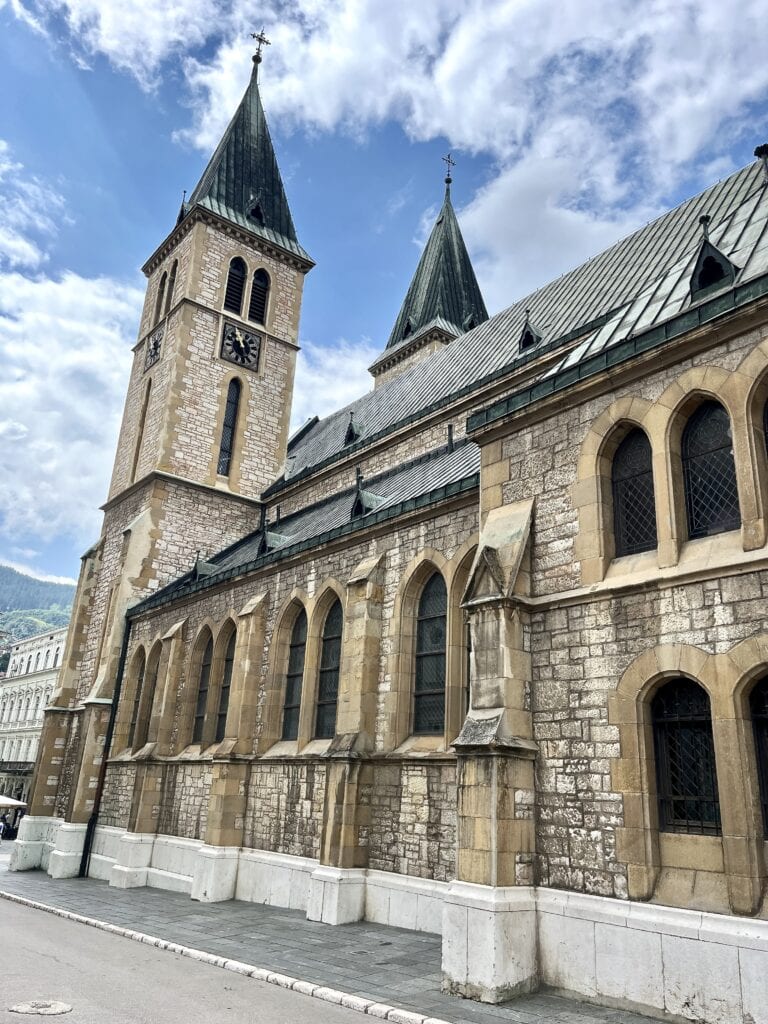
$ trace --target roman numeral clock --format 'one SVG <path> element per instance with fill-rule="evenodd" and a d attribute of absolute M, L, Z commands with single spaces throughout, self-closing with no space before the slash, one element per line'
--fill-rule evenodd
<path fill-rule="evenodd" d="M 259 333 L 248 330 L 231 322 L 225 322 L 222 336 L 221 353 L 221 358 L 242 367 L 257 371 L 258 367 L 262 342 L 262 337 Z"/>

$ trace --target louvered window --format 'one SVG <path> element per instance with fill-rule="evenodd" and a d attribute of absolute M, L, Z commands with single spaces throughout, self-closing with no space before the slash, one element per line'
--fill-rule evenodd
<path fill-rule="evenodd" d="M 224 308 L 239 315 L 241 314 L 246 277 L 246 265 L 242 258 L 236 256 L 230 263 L 225 292 Z"/>
<path fill-rule="evenodd" d="M 709 697 L 700 685 L 688 679 L 678 679 L 666 683 L 656 694 L 652 703 L 652 714 L 656 762 L 660 826 L 661 830 L 701 834 L 720 834 L 720 812 Z"/>
<path fill-rule="evenodd" d="M 262 324 L 266 323 L 266 314 L 270 284 L 269 276 L 263 269 L 259 269 L 254 273 L 250 297 L 248 318 L 253 321 Z"/>
<path fill-rule="evenodd" d="M 228 642 L 225 654 L 222 681 L 219 699 L 219 703 L 215 739 L 217 743 L 225 738 L 226 723 L 228 711 L 235 654 L 236 638 L 236 632 L 232 632 Z"/>
<path fill-rule="evenodd" d="M 163 272 L 160 280 L 157 297 L 155 310 L 154 323 L 158 322 L 163 312 L 163 307 L 165 292 L 167 281 L 167 273 Z"/>
<path fill-rule="evenodd" d="M 318 686 L 315 735 L 318 738 L 331 738 L 335 735 L 343 623 L 343 611 L 340 601 L 336 600 L 326 618 L 323 631 Z"/>
<path fill-rule="evenodd" d="M 654 549 L 657 543 L 655 503 L 650 442 L 643 430 L 635 429 L 626 436 L 617 449 L 612 464 L 612 490 L 614 521 L 615 552 L 618 557 Z"/>
<path fill-rule="evenodd" d="M 202 741 L 203 734 L 213 655 L 213 639 L 209 638 L 203 653 L 200 670 L 192 740 L 194 744 Z"/>
<path fill-rule="evenodd" d="M 230 383 L 228 389 L 217 470 L 218 474 L 224 476 L 229 475 L 234 447 L 234 442 L 240 396 L 241 386 L 239 380 L 233 379 Z"/>
<path fill-rule="evenodd" d="M 446 588 L 442 576 L 436 571 L 424 586 L 418 605 L 416 642 L 413 733 L 418 734 L 438 734 L 443 732 L 445 719 L 445 685 L 447 598 Z"/>
<path fill-rule="evenodd" d="M 142 650 L 136 673 L 136 678 L 132 708 L 127 741 L 127 746 L 129 750 L 133 749 L 134 742 L 139 716 L 145 673 L 145 657 Z"/>
<path fill-rule="evenodd" d="M 164 315 L 168 315 L 172 304 L 177 274 L 178 265 L 178 261 L 174 260 L 168 281 Z"/>
<path fill-rule="evenodd" d="M 736 529 L 740 526 L 740 512 L 729 417 L 724 408 L 717 402 L 707 401 L 698 408 L 686 425 L 682 439 L 682 456 L 689 538 L 696 538 Z"/>
<path fill-rule="evenodd" d="M 765 834 L 768 835 L 768 677 L 761 679 L 755 686 L 750 696 L 750 707 L 754 734 L 763 822 Z"/>
<path fill-rule="evenodd" d="M 293 626 L 290 640 L 288 666 L 286 675 L 285 696 L 284 701 L 282 739 L 287 740 L 294 740 L 298 738 L 299 715 L 300 709 L 306 646 L 307 628 L 306 612 L 302 609 Z"/>

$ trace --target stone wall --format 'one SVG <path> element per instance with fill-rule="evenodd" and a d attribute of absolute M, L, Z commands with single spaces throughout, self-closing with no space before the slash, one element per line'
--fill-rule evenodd
<path fill-rule="evenodd" d="M 99 816 L 99 824 L 123 828 L 128 828 L 129 824 L 136 772 L 136 764 L 110 764 L 107 769 Z"/>
<path fill-rule="evenodd" d="M 322 762 L 310 761 L 254 762 L 251 769 L 247 800 L 243 845 L 250 848 L 312 858 L 319 858 L 324 803 L 326 796 L 326 765 Z"/>
<path fill-rule="evenodd" d="M 208 800 L 211 782 L 212 769 L 210 764 L 202 763 L 169 763 L 164 769 L 158 830 L 159 834 L 191 839 L 204 839 L 208 813 Z"/>

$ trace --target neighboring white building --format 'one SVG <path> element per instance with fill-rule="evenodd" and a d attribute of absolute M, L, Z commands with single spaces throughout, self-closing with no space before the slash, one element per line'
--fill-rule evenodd
<path fill-rule="evenodd" d="M 43 710 L 51 699 L 63 653 L 67 630 L 63 628 L 33 636 L 12 645 L 7 675 L 0 680 L 0 794 L 26 800 L 43 721 Z"/>

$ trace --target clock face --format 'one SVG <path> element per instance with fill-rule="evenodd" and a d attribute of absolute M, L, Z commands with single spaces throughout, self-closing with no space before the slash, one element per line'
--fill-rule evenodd
<path fill-rule="evenodd" d="M 262 339 L 260 335 L 231 323 L 225 323 L 222 339 L 221 354 L 222 358 L 244 367 L 254 370 L 258 368 L 261 343 Z"/>
<path fill-rule="evenodd" d="M 156 363 L 160 356 L 163 334 L 163 328 L 158 328 L 149 338 L 146 344 L 145 365 L 145 369 L 147 369 Z"/>

